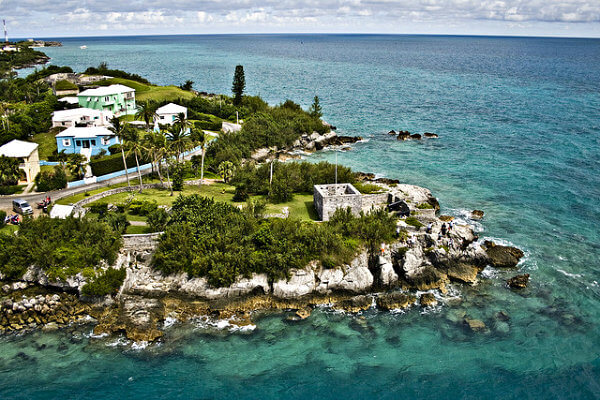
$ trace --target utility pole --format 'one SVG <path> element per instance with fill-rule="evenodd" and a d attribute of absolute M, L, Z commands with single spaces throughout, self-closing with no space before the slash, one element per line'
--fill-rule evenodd
<path fill-rule="evenodd" d="M 4 32 L 4 36 L 6 44 L 8 44 L 8 38 L 6 25 L 6 21 L 3 19 Z"/>
<path fill-rule="evenodd" d="M 335 151 L 335 182 L 336 186 L 338 182 L 338 153 L 336 149 Z"/>

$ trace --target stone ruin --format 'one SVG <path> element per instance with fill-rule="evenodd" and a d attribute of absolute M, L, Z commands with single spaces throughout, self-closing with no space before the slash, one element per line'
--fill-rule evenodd
<path fill-rule="evenodd" d="M 362 208 L 362 195 L 352 184 L 346 183 L 336 184 L 314 185 L 314 205 L 320 220 L 327 222 L 338 208 L 349 208 L 353 214 L 358 216 Z"/>

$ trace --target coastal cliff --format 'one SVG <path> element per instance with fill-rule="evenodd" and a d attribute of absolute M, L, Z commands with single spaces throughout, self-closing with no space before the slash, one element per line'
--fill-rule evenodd
<path fill-rule="evenodd" d="M 112 267 L 126 271 L 126 277 L 117 295 L 113 297 L 91 298 L 79 295 L 87 280 L 81 273 L 64 280 L 51 280 L 40 268 L 30 267 L 19 282 L 3 285 L 2 289 L 9 298 L 0 304 L 0 330 L 8 332 L 47 326 L 54 328 L 75 322 L 96 321 L 94 333 L 98 335 L 124 333 L 130 340 L 151 341 L 161 338 L 164 322 L 168 317 L 183 321 L 202 316 L 211 316 L 229 320 L 231 324 L 242 326 L 251 325 L 251 314 L 258 310 L 298 310 L 298 318 L 305 318 L 316 305 L 326 304 L 333 308 L 350 312 L 360 312 L 374 306 L 382 310 L 402 309 L 418 304 L 423 307 L 435 306 L 446 295 L 449 285 L 476 285 L 481 277 L 480 272 L 487 266 L 498 268 L 515 268 L 523 254 L 519 249 L 480 241 L 468 224 L 447 224 L 448 216 L 437 217 L 433 208 L 431 213 L 423 213 L 417 226 L 398 223 L 406 233 L 373 255 L 365 248 L 361 249 L 349 263 L 327 269 L 315 260 L 303 268 L 291 269 L 286 279 L 270 280 L 266 273 L 238 277 L 233 284 L 223 287 L 213 287 L 205 277 L 190 277 L 185 273 L 163 274 L 152 267 L 152 257 L 156 248 L 158 235 L 126 235 L 124 245 Z M 435 200 L 428 189 L 410 185 L 397 185 L 387 189 L 407 195 L 417 204 Z"/>

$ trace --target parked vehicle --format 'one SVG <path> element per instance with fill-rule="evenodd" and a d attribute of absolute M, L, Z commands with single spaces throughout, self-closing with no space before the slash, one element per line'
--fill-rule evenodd
<path fill-rule="evenodd" d="M 33 210 L 31 206 L 28 203 L 28 202 L 22 199 L 14 199 L 12 203 L 13 207 L 13 211 L 25 215 L 29 214 L 33 214 Z"/>

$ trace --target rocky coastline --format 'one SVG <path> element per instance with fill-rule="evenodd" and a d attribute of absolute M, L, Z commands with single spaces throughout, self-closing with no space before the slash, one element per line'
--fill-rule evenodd
<path fill-rule="evenodd" d="M 356 314 L 374 307 L 380 310 L 401 310 L 413 307 L 435 307 L 446 294 L 449 285 L 478 285 L 483 268 L 515 269 L 524 253 L 517 248 L 480 240 L 468 224 L 455 224 L 449 229 L 451 217 L 437 216 L 434 206 L 416 217 L 420 222 L 416 227 L 399 221 L 399 228 L 408 235 L 385 245 L 382 252 L 371 256 L 365 248 L 348 264 L 327 270 L 315 261 L 302 269 L 292 270 L 288 279 L 270 282 L 264 273 L 239 278 L 231 286 L 219 288 L 211 287 L 205 278 L 190 278 L 184 273 L 165 276 L 153 269 L 150 264 L 158 235 L 128 238 L 114 267 L 126 269 L 126 278 L 117 295 L 103 298 L 86 298 L 78 294 L 86 281 L 83 276 L 75 276 L 66 281 L 52 281 L 39 269 L 32 266 L 19 282 L 3 283 L 0 307 L 0 333 L 22 332 L 34 329 L 52 330 L 78 323 L 94 324 L 93 334 L 100 336 L 120 334 L 135 342 L 152 342 L 161 339 L 165 320 L 172 319 L 184 322 L 201 317 L 221 319 L 239 327 L 252 326 L 253 312 L 261 310 L 296 310 L 296 319 L 306 318 L 314 307 L 321 305 Z M 389 186 L 379 181 L 374 181 L 415 205 L 426 203 L 439 205 L 428 189 L 393 183 Z M 519 290 L 527 285 L 528 277 L 517 277 L 507 283 L 507 290 Z"/>

